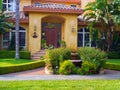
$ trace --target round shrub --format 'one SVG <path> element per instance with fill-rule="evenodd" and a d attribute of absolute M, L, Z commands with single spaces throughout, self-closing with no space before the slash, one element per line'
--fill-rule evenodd
<path fill-rule="evenodd" d="M 76 70 L 76 68 L 74 64 L 69 60 L 67 60 L 62 63 L 61 64 L 59 70 L 59 74 L 69 75 L 70 74 L 74 74 Z"/>
<path fill-rule="evenodd" d="M 71 49 L 67 48 L 55 48 L 57 49 L 52 49 L 47 51 L 45 57 L 45 62 L 47 66 L 50 65 L 52 66 L 54 72 L 56 69 L 56 67 L 59 67 L 60 63 L 63 62 L 63 61 L 71 58 Z"/>
<path fill-rule="evenodd" d="M 89 74 L 93 74 L 97 73 L 97 68 L 96 64 L 86 61 L 82 63 L 82 67 L 81 68 L 77 70 L 77 74 L 85 75 Z"/>
<path fill-rule="evenodd" d="M 105 63 L 107 59 L 107 54 L 105 52 L 95 48 L 87 47 L 83 47 L 85 48 L 81 48 L 78 50 L 78 54 L 82 61 L 84 62 L 85 61 L 89 61 L 87 62 L 93 63 L 97 65 L 97 69 L 98 68 L 104 67 L 103 66 Z"/>

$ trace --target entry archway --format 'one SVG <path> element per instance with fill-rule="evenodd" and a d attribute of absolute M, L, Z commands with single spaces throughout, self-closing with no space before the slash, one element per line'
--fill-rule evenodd
<path fill-rule="evenodd" d="M 42 19 L 42 25 L 41 30 L 42 28 L 41 39 L 41 48 L 45 48 L 45 46 L 49 46 L 47 47 L 52 46 L 56 48 L 60 46 L 61 39 L 63 26 L 64 24 L 65 19 L 62 17 L 54 15 L 49 15 L 51 16 L 47 16 L 43 18 Z"/>

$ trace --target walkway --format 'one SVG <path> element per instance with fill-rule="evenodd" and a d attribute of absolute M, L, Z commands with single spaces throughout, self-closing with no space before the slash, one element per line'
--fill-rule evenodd
<path fill-rule="evenodd" d="M 0 75 L 0 80 L 76 80 L 91 79 L 120 79 L 120 71 L 106 70 L 105 69 L 105 74 L 103 75 L 45 75 L 44 68 L 39 68 L 37 69 L 26 71 L 14 73 L 2 75 Z"/>

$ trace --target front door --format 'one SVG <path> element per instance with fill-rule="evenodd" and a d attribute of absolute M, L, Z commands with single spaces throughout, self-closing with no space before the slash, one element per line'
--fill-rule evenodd
<path fill-rule="evenodd" d="M 57 29 L 56 29 L 48 28 L 50 29 L 46 29 L 45 32 L 46 38 L 46 42 L 47 46 L 51 46 L 51 45 L 55 47 L 58 47 L 58 35 L 59 33 Z"/>

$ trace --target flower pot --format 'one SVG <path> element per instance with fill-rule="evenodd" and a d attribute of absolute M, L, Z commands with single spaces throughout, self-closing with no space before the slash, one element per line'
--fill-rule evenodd
<path fill-rule="evenodd" d="M 53 73 L 53 70 L 52 70 L 47 67 L 45 67 L 45 74 L 50 75 L 54 74 Z"/>

